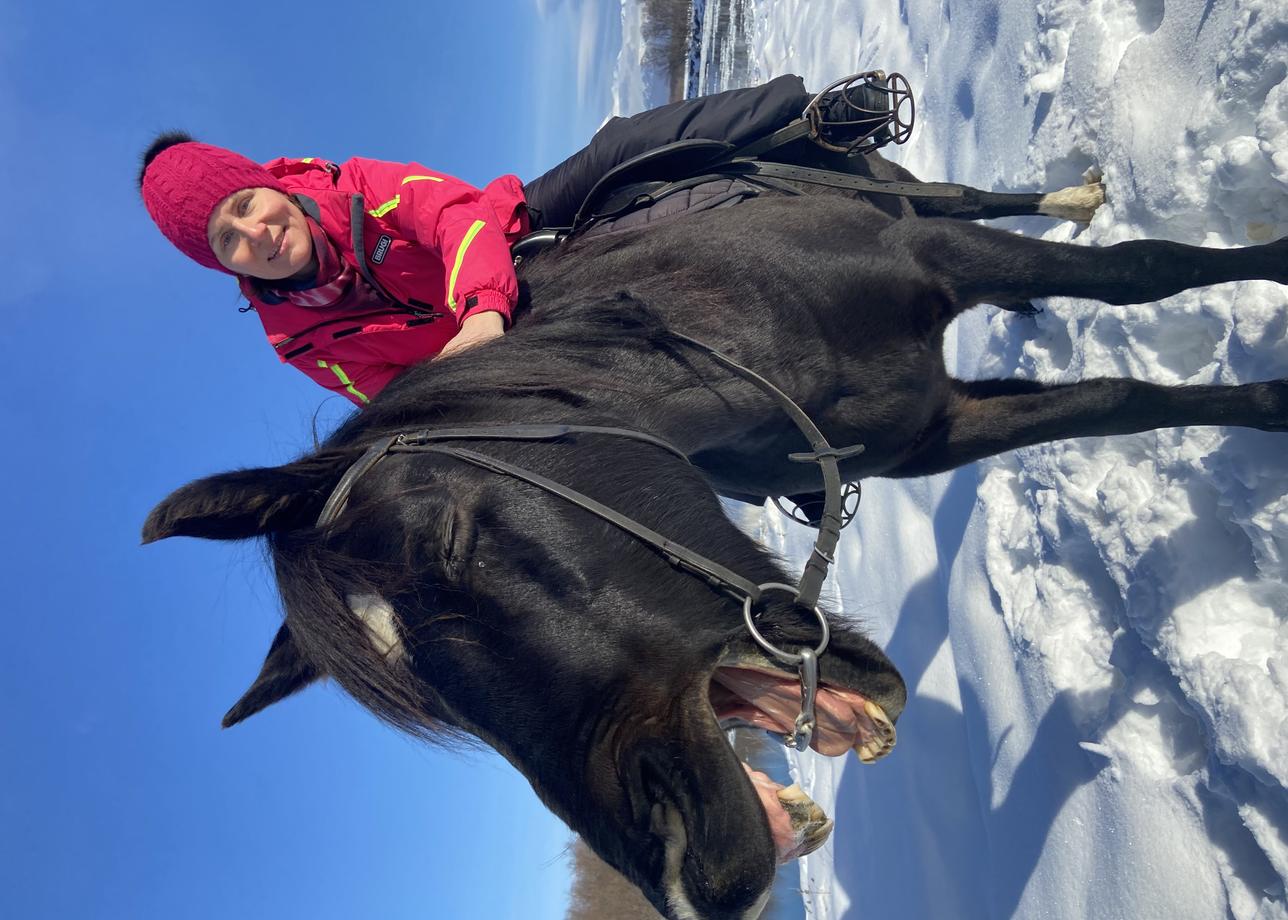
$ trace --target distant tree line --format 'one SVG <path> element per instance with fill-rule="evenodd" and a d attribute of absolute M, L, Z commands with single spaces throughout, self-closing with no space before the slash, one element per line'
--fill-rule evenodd
<path fill-rule="evenodd" d="M 685 66 L 690 37 L 692 10 L 692 0 L 646 0 L 642 3 L 643 33 L 646 49 L 642 65 L 646 71 L 666 73 L 670 86 L 670 99 L 656 102 L 673 101 L 683 98 Z"/>

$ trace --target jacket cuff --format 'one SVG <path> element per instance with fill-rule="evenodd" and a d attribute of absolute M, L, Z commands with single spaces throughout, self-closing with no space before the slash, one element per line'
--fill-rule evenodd
<path fill-rule="evenodd" d="M 508 329 L 510 324 L 511 312 L 511 305 L 507 297 L 499 291 L 491 290 L 481 290 L 465 299 L 465 309 L 458 315 L 458 325 L 471 316 L 483 312 L 497 312 L 501 314 Z"/>

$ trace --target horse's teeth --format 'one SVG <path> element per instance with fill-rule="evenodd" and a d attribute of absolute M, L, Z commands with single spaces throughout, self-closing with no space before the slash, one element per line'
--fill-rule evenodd
<path fill-rule="evenodd" d="M 791 819 L 794 828 L 798 830 L 805 826 L 828 820 L 826 815 L 818 805 L 809 798 L 796 783 L 777 791 L 776 795 Z"/>
<path fill-rule="evenodd" d="M 793 785 L 777 790 L 776 795 L 788 815 L 793 829 L 800 841 L 799 846 L 794 855 L 799 856 L 805 855 L 817 849 L 829 838 L 834 824 L 818 805 L 809 798 L 797 784 Z"/>
<path fill-rule="evenodd" d="M 868 764 L 873 763 L 890 753 L 894 746 L 894 741 L 892 737 L 883 737 L 879 736 L 867 740 L 855 746 L 855 751 L 861 762 Z"/>
<path fill-rule="evenodd" d="M 791 802 L 810 801 L 798 784 L 794 783 L 792 785 L 778 789 L 776 794 L 784 803 Z"/>
<path fill-rule="evenodd" d="M 834 825 L 832 820 L 826 818 L 821 824 L 815 825 L 805 835 L 799 855 L 803 856 L 812 853 L 824 844 L 830 836 Z"/>
<path fill-rule="evenodd" d="M 864 711 L 872 720 L 883 743 L 889 747 L 893 747 L 896 740 L 896 731 L 893 724 L 880 706 L 869 700 L 864 700 Z"/>

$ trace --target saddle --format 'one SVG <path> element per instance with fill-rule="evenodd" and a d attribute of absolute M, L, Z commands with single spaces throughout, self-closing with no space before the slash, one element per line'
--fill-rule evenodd
<path fill-rule="evenodd" d="M 721 177 L 749 180 L 752 184 L 792 194 L 800 194 L 790 183 L 802 182 L 879 194 L 891 194 L 906 197 L 960 197 L 961 186 L 891 181 L 765 160 L 763 155 L 805 137 L 825 149 L 854 156 L 869 153 L 888 143 L 903 144 L 910 136 L 915 116 L 915 104 L 906 80 L 900 75 L 874 71 L 843 77 L 812 98 L 800 116 L 783 127 L 740 148 L 722 140 L 688 139 L 665 144 L 620 163 L 598 180 L 587 195 L 570 226 L 545 228 L 527 235 L 511 247 L 516 263 L 554 246 L 591 225 L 653 205 L 666 196 Z"/>
<path fill-rule="evenodd" d="M 510 247 L 516 266 L 524 259 L 557 245 L 573 234 L 585 228 L 593 221 L 616 217 L 656 202 L 666 186 L 676 185 L 665 193 L 701 183 L 704 168 L 730 156 L 734 151 L 733 145 L 718 140 L 690 139 L 670 143 L 642 153 L 619 164 L 598 180 L 587 195 L 570 227 L 545 228 L 526 235 Z"/>

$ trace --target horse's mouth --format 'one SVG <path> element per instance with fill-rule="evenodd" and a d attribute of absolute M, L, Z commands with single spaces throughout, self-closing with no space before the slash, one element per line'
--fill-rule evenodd
<path fill-rule="evenodd" d="M 797 678 L 780 671 L 741 664 L 720 665 L 713 674 L 708 693 L 712 708 L 722 728 L 752 727 L 783 735 L 791 731 L 801 707 L 801 688 Z M 816 727 L 809 747 L 827 756 L 839 756 L 854 748 L 862 762 L 871 763 L 890 753 L 896 741 L 895 727 L 882 708 L 856 691 L 821 683 L 816 698 Z"/>
<path fill-rule="evenodd" d="M 784 672 L 740 663 L 718 666 L 709 682 L 708 697 L 714 714 L 722 729 L 755 728 L 782 735 L 791 731 L 801 706 L 801 689 L 798 679 Z M 840 756 L 853 748 L 863 763 L 872 763 L 889 753 L 896 742 L 895 726 L 879 705 L 852 690 L 821 684 L 816 699 L 816 727 L 809 746 L 823 755 Z M 796 785 L 785 787 L 743 763 L 766 814 L 780 864 L 814 851 L 827 840 L 834 822 Z"/>

